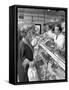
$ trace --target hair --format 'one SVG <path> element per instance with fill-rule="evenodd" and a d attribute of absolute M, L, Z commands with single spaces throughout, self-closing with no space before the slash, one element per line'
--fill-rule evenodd
<path fill-rule="evenodd" d="M 52 29 L 53 28 L 52 25 L 49 25 L 49 28 Z"/>
<path fill-rule="evenodd" d="M 54 25 L 52 29 L 53 33 L 55 30 L 55 26 L 59 27 L 60 34 L 62 32 L 62 28 L 60 24 L 56 25 Z"/>
<path fill-rule="evenodd" d="M 55 29 L 55 28 L 53 24 L 49 27 L 51 27 L 53 34 Z"/>
<path fill-rule="evenodd" d="M 52 31 L 54 34 L 55 27 L 54 28 L 53 26 Z"/>
<path fill-rule="evenodd" d="M 62 29 L 60 24 L 59 24 L 56 26 L 59 27 L 60 34 L 62 31 Z"/>

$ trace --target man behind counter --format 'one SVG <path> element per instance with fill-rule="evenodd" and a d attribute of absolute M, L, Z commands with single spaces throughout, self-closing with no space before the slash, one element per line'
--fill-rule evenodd
<path fill-rule="evenodd" d="M 54 41 L 56 44 L 58 49 L 63 50 L 64 50 L 65 42 L 65 37 L 62 32 L 62 29 L 60 25 L 56 26 L 55 27 L 55 32 L 56 36 L 54 37 Z"/>

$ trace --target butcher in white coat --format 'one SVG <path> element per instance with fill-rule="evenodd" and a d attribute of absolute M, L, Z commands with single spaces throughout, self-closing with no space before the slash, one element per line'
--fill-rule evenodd
<path fill-rule="evenodd" d="M 55 29 L 55 34 L 56 34 L 54 38 L 54 42 L 56 43 L 57 47 L 57 48 L 61 50 L 62 49 L 64 49 L 65 43 L 65 37 L 62 32 L 59 28 L 59 27 L 56 26 Z"/>

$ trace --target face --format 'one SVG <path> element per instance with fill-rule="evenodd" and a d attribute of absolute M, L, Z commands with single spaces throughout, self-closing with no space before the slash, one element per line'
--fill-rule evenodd
<path fill-rule="evenodd" d="M 26 38 L 31 42 L 32 40 L 31 32 L 29 31 L 27 34 Z"/>
<path fill-rule="evenodd" d="M 22 37 L 25 37 L 26 36 L 26 32 L 20 31 L 22 32 L 20 32 Z"/>
<path fill-rule="evenodd" d="M 31 42 L 32 46 L 35 46 L 37 43 L 37 39 L 33 38 L 33 40 Z"/>
<path fill-rule="evenodd" d="M 55 26 L 55 34 L 58 34 L 59 32 L 59 27 Z"/>
<path fill-rule="evenodd" d="M 47 24 L 46 26 L 46 31 L 50 30 L 49 29 L 49 26 Z"/>

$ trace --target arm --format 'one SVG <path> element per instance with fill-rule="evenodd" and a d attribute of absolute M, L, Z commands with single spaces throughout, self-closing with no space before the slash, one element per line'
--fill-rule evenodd
<path fill-rule="evenodd" d="M 21 61 L 23 61 L 25 59 L 24 54 L 25 49 L 24 44 L 21 40 L 19 47 L 20 45 L 19 49 L 20 47 L 20 54 L 19 52 L 20 56 Z"/>

